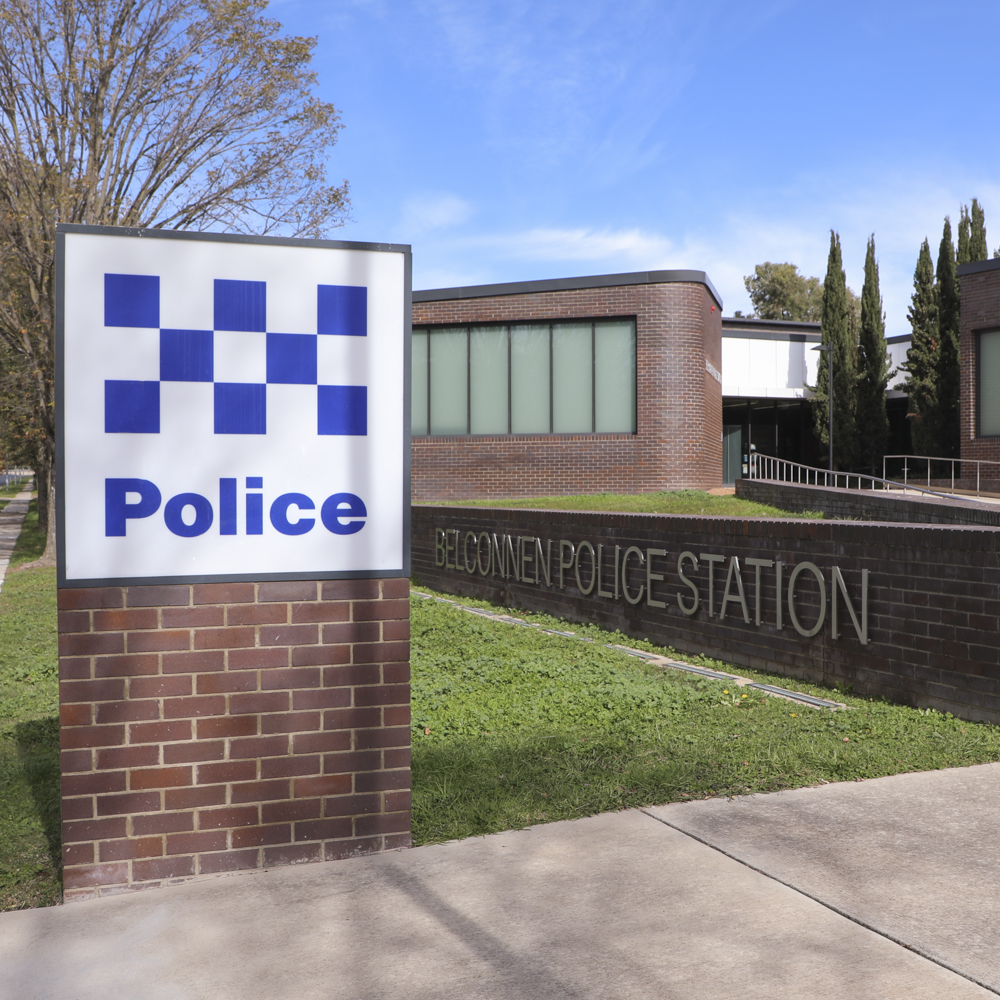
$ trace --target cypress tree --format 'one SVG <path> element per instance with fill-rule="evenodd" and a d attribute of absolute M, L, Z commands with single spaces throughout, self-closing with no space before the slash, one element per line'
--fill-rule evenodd
<path fill-rule="evenodd" d="M 856 408 L 856 425 L 860 431 L 857 459 L 859 467 L 876 472 L 876 464 L 884 454 L 889 432 L 885 393 L 889 375 L 889 367 L 886 347 L 883 306 L 879 286 L 878 265 L 875 256 L 874 235 L 868 241 L 861 301 L 860 327 L 858 345 Z"/>
<path fill-rule="evenodd" d="M 907 352 L 905 389 L 908 396 L 908 417 L 913 450 L 920 455 L 933 455 L 938 453 L 940 434 L 938 416 L 937 383 L 938 357 L 938 313 L 934 282 L 934 270 L 928 239 L 921 246 L 913 281 L 914 289 L 907 315 L 912 331 L 911 345 Z"/>
<path fill-rule="evenodd" d="M 960 221 L 958 227 L 956 260 L 959 265 L 970 262 L 971 221 L 968 208 L 963 205 L 960 209 Z"/>
<path fill-rule="evenodd" d="M 987 242 L 984 212 L 977 199 L 973 197 L 971 209 L 970 259 L 970 261 L 985 261 L 989 256 Z"/>
<path fill-rule="evenodd" d="M 937 454 L 947 457 L 958 457 L 960 442 L 960 411 L 959 407 L 960 377 L 959 335 L 960 315 L 959 289 L 956 271 L 956 255 L 952 242 L 950 221 L 946 216 L 939 251 L 935 289 L 938 313 L 939 346 L 937 360 L 937 392 L 940 433 Z"/>
<path fill-rule="evenodd" d="M 826 275 L 823 288 L 821 331 L 821 341 L 833 350 L 821 353 L 816 386 L 813 395 L 814 424 L 817 436 L 825 447 L 829 447 L 828 405 L 830 384 L 829 375 L 829 356 L 833 355 L 833 428 L 834 466 L 839 469 L 848 469 L 852 467 L 856 449 L 854 413 L 855 375 L 855 341 L 851 334 L 850 310 L 839 235 L 831 230 L 831 241 Z"/>

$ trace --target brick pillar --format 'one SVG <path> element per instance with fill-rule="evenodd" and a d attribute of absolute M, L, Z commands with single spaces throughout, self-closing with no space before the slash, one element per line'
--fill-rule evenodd
<path fill-rule="evenodd" d="M 59 593 L 60 688 L 64 886 L 67 901 L 221 872 L 342 858 L 410 845 L 409 580 L 363 580 L 208 584 L 62 589 Z"/>

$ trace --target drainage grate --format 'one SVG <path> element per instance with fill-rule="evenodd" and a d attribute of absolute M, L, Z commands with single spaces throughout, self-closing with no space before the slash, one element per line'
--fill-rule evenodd
<path fill-rule="evenodd" d="M 792 691 L 771 685 L 759 683 L 750 683 L 748 686 L 800 702 L 815 708 L 840 709 L 846 707 L 842 704 L 803 693 Z"/>

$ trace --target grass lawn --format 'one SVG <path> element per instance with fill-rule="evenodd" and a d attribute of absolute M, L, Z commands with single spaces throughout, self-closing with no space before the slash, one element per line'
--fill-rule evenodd
<path fill-rule="evenodd" d="M 833 697 L 851 706 L 845 711 L 817 710 L 679 671 L 661 671 L 597 643 L 615 642 L 680 656 L 651 644 L 538 615 L 519 613 L 519 617 L 597 639 L 591 644 L 483 619 L 445 604 L 415 597 L 412 601 L 413 738 L 413 833 L 417 845 L 624 808 L 719 795 L 735 795 L 1000 760 L 1000 727 L 965 722 L 931 710 L 923 711 L 838 693 Z M 731 672 L 828 698 L 830 691 L 783 677 L 730 667 Z M 725 670 L 726 665 L 703 658 L 689 659 Z M 485 602 L 462 599 L 464 604 L 501 610 Z"/>
<path fill-rule="evenodd" d="M 744 793 L 1000 760 L 1000 727 L 968 723 L 931 711 L 920 711 L 837 693 L 852 711 L 818 711 L 680 672 L 662 672 L 601 644 L 613 641 L 677 656 L 647 643 L 537 615 L 522 617 L 597 640 L 587 643 L 486 620 L 441 603 L 415 598 L 412 602 L 414 840 L 418 845 L 628 807 L 715 795 Z M 57 903 L 60 895 L 55 570 L 9 572 L 0 594 L 0 910 Z M 15 552 L 15 564 L 37 558 L 44 542 L 32 508 Z M 741 674 L 825 697 L 828 690 L 739 668 Z M 694 658 L 706 666 L 721 666 L 713 660 Z M 465 604 L 493 607 L 470 599 Z"/>
<path fill-rule="evenodd" d="M 522 499 L 449 501 L 450 505 L 521 508 L 528 509 L 578 510 L 742 517 L 822 518 L 822 512 L 793 513 L 771 506 L 741 499 L 734 495 L 716 496 L 700 490 L 680 490 L 637 494 L 619 494 L 607 493 Z"/>
<path fill-rule="evenodd" d="M 56 608 L 55 569 L 39 569 L 8 573 L 0 593 L 0 910 L 58 903 L 61 891 L 59 856 L 59 782 Z M 38 530 L 34 500 L 12 560 L 12 565 L 37 559 L 44 546 L 44 538 Z"/>

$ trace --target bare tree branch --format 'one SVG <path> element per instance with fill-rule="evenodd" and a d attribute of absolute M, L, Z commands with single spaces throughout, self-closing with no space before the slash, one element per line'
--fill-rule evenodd
<path fill-rule="evenodd" d="M 316 77 L 308 68 L 316 39 L 280 35 L 281 25 L 263 16 L 267 0 L 0 0 L 0 396 L 16 391 L 17 401 L 0 400 L 0 422 L 17 429 L 18 441 L 38 442 L 39 486 L 49 502 L 39 515 L 44 521 L 52 507 L 51 479 L 55 444 L 53 353 L 55 229 L 60 222 L 152 228 L 174 228 L 319 237 L 343 222 L 348 205 L 346 184 L 328 184 L 324 160 L 341 127 L 337 109 L 312 95 Z M 54 522 L 51 518 L 49 556 L 54 553 Z"/>

